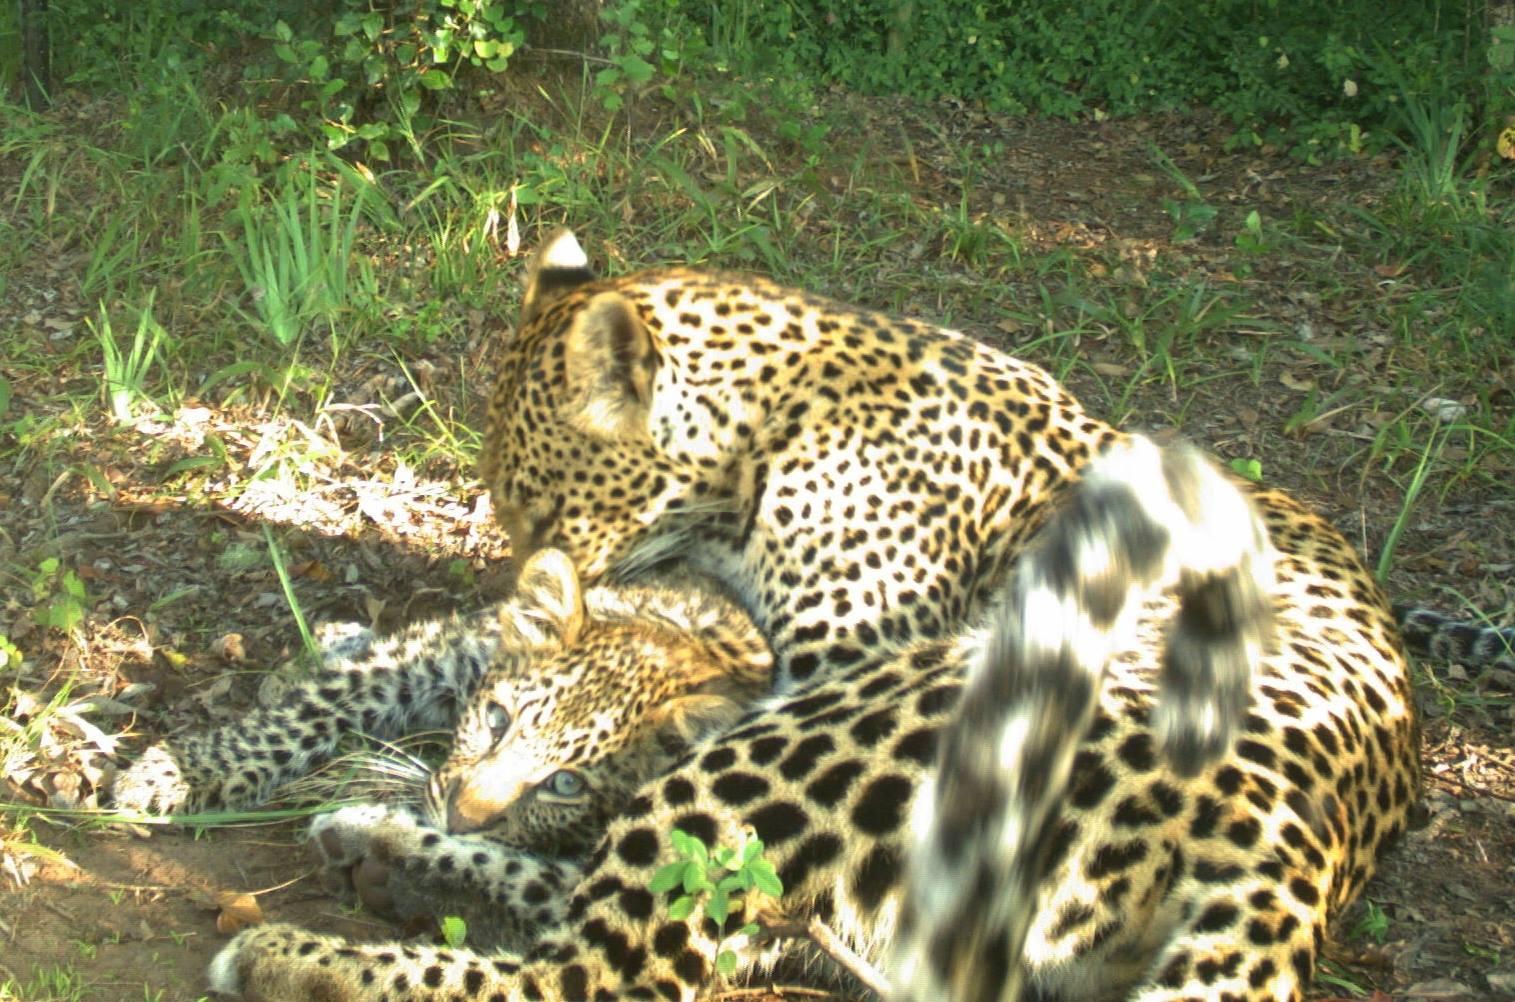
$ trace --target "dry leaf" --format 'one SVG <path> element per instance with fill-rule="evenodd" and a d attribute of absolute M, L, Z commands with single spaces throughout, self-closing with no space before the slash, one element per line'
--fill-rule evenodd
<path fill-rule="evenodd" d="M 211 649 L 214 654 L 222 659 L 232 663 L 241 663 L 246 661 L 244 638 L 240 633 L 230 632 L 216 639 L 211 645 Z"/>
<path fill-rule="evenodd" d="M 1465 418 L 1467 414 L 1467 407 L 1459 401 L 1431 396 L 1420 401 L 1419 406 L 1425 412 L 1433 416 L 1441 423 L 1454 423 Z"/>
<path fill-rule="evenodd" d="M 1279 382 L 1289 389 L 1302 392 L 1312 390 L 1315 385 L 1313 380 L 1307 376 L 1297 376 L 1285 370 L 1279 374 Z"/>
<path fill-rule="evenodd" d="M 254 896 L 248 893 L 227 891 L 216 893 L 215 903 L 219 910 L 216 920 L 216 927 L 219 932 L 230 935 L 250 926 L 263 923 L 264 917 Z"/>
<path fill-rule="evenodd" d="M 312 559 L 297 564 L 291 568 L 291 576 L 296 577 L 302 577 L 320 583 L 329 583 L 334 579 L 334 575 L 326 565 L 318 559 Z"/>
<path fill-rule="evenodd" d="M 507 215 L 506 249 L 509 256 L 514 257 L 520 253 L 521 240 L 518 219 L 518 210 L 516 190 L 513 186 L 510 191 Z"/>

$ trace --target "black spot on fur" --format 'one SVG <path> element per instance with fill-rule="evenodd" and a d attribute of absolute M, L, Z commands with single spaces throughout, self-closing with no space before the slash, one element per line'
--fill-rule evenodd
<path fill-rule="evenodd" d="M 1234 925 L 1240 914 L 1239 909 L 1235 905 L 1228 902 L 1211 904 L 1195 922 L 1193 927 L 1196 932 L 1206 933 L 1223 931 Z"/>
<path fill-rule="evenodd" d="M 822 807 L 834 807 L 839 800 L 846 795 L 853 782 L 865 769 L 864 763 L 854 760 L 848 760 L 832 765 L 808 785 L 805 790 L 807 797 Z"/>
<path fill-rule="evenodd" d="M 788 746 L 789 742 L 787 738 L 782 736 L 767 736 L 755 740 L 748 748 L 748 760 L 756 765 L 767 765 L 774 761 Z"/>
<path fill-rule="evenodd" d="M 901 858 L 896 850 L 882 846 L 876 846 L 865 858 L 853 877 L 852 891 L 860 909 L 867 913 L 875 911 L 901 878 Z"/>
<path fill-rule="evenodd" d="M 1082 810 L 1089 810 L 1097 806 L 1112 789 L 1116 781 L 1115 775 L 1100 759 L 1097 753 L 1082 751 L 1075 757 L 1069 792 L 1070 803 Z"/>
<path fill-rule="evenodd" d="M 687 947 L 689 936 L 689 930 L 687 925 L 681 922 L 668 922 L 659 927 L 653 937 L 653 945 L 654 951 L 657 955 L 666 959 L 676 956 Z"/>
<path fill-rule="evenodd" d="M 922 728 L 907 733 L 896 742 L 893 751 L 893 757 L 899 761 L 912 761 L 924 767 L 931 765 L 935 761 L 937 745 L 937 731 L 933 728 Z"/>
<path fill-rule="evenodd" d="M 790 801 L 777 801 L 765 805 L 747 816 L 746 821 L 751 824 L 766 845 L 777 845 L 802 833 L 808 825 L 808 817 L 802 808 Z"/>
<path fill-rule="evenodd" d="M 658 839 L 654 831 L 648 828 L 636 828 L 624 835 L 617 847 L 617 853 L 623 861 L 632 866 L 641 867 L 649 866 L 658 858 Z"/>
<path fill-rule="evenodd" d="M 817 734 L 807 737 L 799 742 L 779 766 L 780 772 L 785 778 L 792 781 L 804 778 L 812 772 L 818 759 L 835 749 L 835 741 L 829 734 Z"/>
<path fill-rule="evenodd" d="M 850 729 L 850 734 L 859 745 L 866 748 L 872 748 L 882 739 L 893 733 L 898 723 L 895 709 L 890 706 L 858 719 Z"/>
<path fill-rule="evenodd" d="M 777 873 L 786 891 L 802 884 L 811 872 L 826 868 L 841 852 L 844 843 L 836 834 L 830 833 L 812 834 L 798 845 L 790 858 Z"/>
<path fill-rule="evenodd" d="M 701 769 L 707 772 L 719 772 L 725 770 L 735 763 L 736 757 L 736 750 L 729 746 L 715 749 L 705 755 L 700 764 Z"/>
<path fill-rule="evenodd" d="M 676 820 L 673 827 L 678 828 L 698 838 L 709 847 L 713 847 L 717 841 L 717 827 L 715 822 L 709 815 L 702 813 L 692 813 L 683 815 Z"/>
<path fill-rule="evenodd" d="M 710 788 L 715 796 L 729 806 L 742 806 L 766 794 L 770 788 L 770 782 L 757 774 L 740 772 L 729 772 L 717 778 Z"/>
<path fill-rule="evenodd" d="M 622 891 L 619 900 L 620 907 L 628 917 L 637 920 L 645 919 L 651 916 L 654 903 L 653 897 L 648 891 L 638 888 L 630 888 Z"/>
<path fill-rule="evenodd" d="M 914 786 L 907 778 L 897 775 L 886 775 L 870 781 L 854 805 L 851 816 L 855 825 L 864 832 L 877 837 L 892 833 L 900 827 Z"/>
<path fill-rule="evenodd" d="M 664 799 L 667 804 L 674 807 L 681 806 L 692 802 L 695 796 L 695 788 L 688 780 L 681 777 L 673 777 L 666 781 L 663 788 Z"/>

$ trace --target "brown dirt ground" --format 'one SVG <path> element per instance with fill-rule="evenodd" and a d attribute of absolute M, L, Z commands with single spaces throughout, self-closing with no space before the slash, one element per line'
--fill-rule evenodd
<path fill-rule="evenodd" d="M 505 586 L 507 546 L 479 506 L 478 486 L 443 460 L 415 471 L 399 467 L 388 444 L 330 427 L 309 430 L 331 446 L 317 484 L 297 498 L 244 490 L 248 463 L 272 437 L 306 434 L 260 407 L 189 402 L 205 410 L 130 431 L 87 417 L 64 448 L 67 464 L 0 470 L 0 560 L 28 568 L 46 554 L 65 554 L 96 597 L 81 646 L 29 627 L 28 596 L 4 592 L 0 628 L 31 655 L 31 679 L 39 684 L 73 670 L 107 696 L 140 681 L 157 686 L 138 706 L 130 749 L 195 717 L 224 715 L 251 697 L 254 667 L 278 663 L 298 644 L 272 571 L 231 565 L 220 556 L 239 545 L 262 551 L 266 525 L 287 549 L 308 618 L 374 620 L 390 625 L 496 593 Z M 169 1000 L 197 998 L 203 966 L 218 945 L 216 893 L 256 890 L 265 915 L 356 935 L 383 935 L 384 927 L 338 908 L 305 873 L 292 824 L 191 835 L 56 828 L 33 820 L 41 842 L 68 861 L 41 860 L 23 886 L 0 874 L 0 976 L 69 963 L 91 980 L 90 999 L 142 999 L 145 984 Z M 1152 168 L 1147 142 L 1156 135 L 1214 205 L 1263 207 L 1274 217 L 1334 200 L 1371 199 L 1390 177 L 1382 161 L 1313 168 L 1266 156 L 1221 154 L 1213 122 L 1186 118 L 1084 125 L 1000 121 L 962 109 L 909 110 L 888 102 L 856 102 L 853 115 L 861 138 L 888 148 L 901 129 L 914 138 L 909 169 L 925 199 L 957 197 L 954 146 L 1001 141 L 1006 153 L 973 187 L 984 212 L 1019 212 L 1028 239 L 1133 263 L 1168 254 L 1172 224 L 1159 203 L 1174 187 Z M 1387 1000 L 1515 997 L 1515 749 L 1508 691 L 1453 678 L 1458 699 L 1424 686 L 1428 822 L 1391 855 L 1366 896 L 1388 917 L 1384 944 L 1357 933 L 1361 903 L 1339 920 L 1325 970 Z M 1378 471 L 1360 469 L 1363 428 L 1348 419 L 1325 423 L 1305 443 L 1280 431 L 1298 397 L 1271 367 L 1260 388 L 1233 374 L 1185 384 L 1183 398 L 1161 383 L 1144 386 L 1131 403 L 1147 428 L 1176 427 L 1225 456 L 1258 456 L 1270 481 L 1294 488 L 1374 553 L 1397 514 L 1402 488 Z M 1512 608 L 1515 512 L 1509 496 L 1466 480 L 1423 502 L 1403 541 L 1390 586 L 1396 595 L 1431 600 L 1462 593 L 1491 611 Z M 1352 323 L 1311 298 L 1296 266 L 1270 259 L 1244 280 L 1282 324 L 1304 316 L 1351 349 Z M 36 339 L 39 353 L 58 351 L 49 329 L 16 322 L 29 310 L 49 308 L 30 291 L 67 285 L 67 258 L 38 263 L 36 274 L 13 276 L 0 325 Z M 232 461 L 218 479 L 189 491 L 165 474 L 175 460 L 197 454 L 208 431 L 220 437 Z M 408 364 L 431 362 L 439 374 L 484 367 L 489 333 L 486 321 L 468 344 L 416 349 Z M 479 422 L 481 379 L 464 395 L 440 376 L 429 392 Z M 384 364 L 359 357 L 344 380 L 352 402 L 363 403 Z M 1092 335 L 1079 350 L 1117 370 L 1132 363 L 1119 343 Z M 1342 264 L 1359 296 L 1392 295 L 1361 261 Z M 1201 243 L 1184 253 L 1223 284 L 1223 247 Z M 984 329 L 1011 348 L 1019 334 L 990 317 L 958 317 L 957 324 Z M 42 774 L 17 795 L 62 796 L 68 783 Z M 13 378 L 17 408 L 56 389 Z M 1388 377 L 1367 341 L 1354 347 L 1369 378 Z M 217 656 L 213 640 L 235 632 L 242 655 Z M 1074 388 L 1094 402 L 1105 391 L 1088 377 L 1073 376 Z M 1339 981 L 1322 979 L 1315 997 L 1347 996 Z"/>

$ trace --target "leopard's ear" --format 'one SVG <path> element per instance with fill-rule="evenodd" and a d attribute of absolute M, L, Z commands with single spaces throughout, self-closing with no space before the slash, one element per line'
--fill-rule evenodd
<path fill-rule="evenodd" d="M 698 691 L 672 696 L 648 712 L 646 723 L 659 734 L 667 745 L 675 747 L 688 747 L 707 737 L 729 729 L 748 708 L 748 703 L 739 700 L 724 692 Z"/>
<path fill-rule="evenodd" d="M 620 440 L 646 434 L 654 379 L 659 362 L 656 348 L 650 333 L 631 303 L 618 293 L 608 292 L 595 296 L 573 321 L 566 338 L 565 369 L 570 393 L 567 418 L 586 434 Z"/>
<path fill-rule="evenodd" d="M 521 311 L 520 326 L 524 326 L 537 315 L 550 303 L 575 287 L 594 280 L 596 276 L 589 266 L 588 258 L 571 230 L 564 228 L 553 232 L 529 261 Z"/>
<path fill-rule="evenodd" d="M 647 711 L 646 722 L 660 734 L 668 746 L 691 745 L 706 737 L 728 729 L 769 689 L 766 672 L 760 679 L 744 671 L 722 670 L 711 660 L 697 658 L 679 663 L 675 674 L 688 685 L 686 689 L 665 699 Z"/>
<path fill-rule="evenodd" d="M 501 612 L 502 624 L 510 635 L 524 637 L 526 632 L 517 618 L 545 630 L 565 646 L 575 642 L 582 628 L 585 617 L 583 590 L 577 572 L 565 553 L 551 548 L 537 551 L 529 558 L 519 572 L 515 599 L 505 605 Z"/>

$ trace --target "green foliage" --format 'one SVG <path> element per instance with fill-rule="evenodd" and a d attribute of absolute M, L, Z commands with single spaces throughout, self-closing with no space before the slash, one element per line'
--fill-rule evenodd
<path fill-rule="evenodd" d="M 619 0 L 604 6 L 600 20 L 609 30 L 599 40 L 609 63 L 595 74 L 596 93 L 606 108 L 613 111 L 624 105 L 623 90 L 641 88 L 659 75 L 666 81 L 676 77 L 687 63 L 697 62 L 706 56 L 707 48 L 700 28 L 682 12 L 680 0 Z"/>
<path fill-rule="evenodd" d="M 1261 462 L 1255 457 L 1237 457 L 1230 460 L 1228 465 L 1232 472 L 1254 483 L 1261 483 L 1263 478 L 1263 471 Z"/>
<path fill-rule="evenodd" d="M 0 632 L 0 670 L 6 670 L 19 667 L 23 660 L 22 651 L 4 634 Z"/>
<path fill-rule="evenodd" d="M 1264 231 L 1263 217 L 1257 209 L 1252 209 L 1244 219 L 1243 228 L 1234 239 L 1234 243 L 1239 250 L 1253 254 L 1265 253 L 1269 249 L 1270 243 Z"/>
<path fill-rule="evenodd" d="M 1392 566 L 1398 543 L 1409 522 L 1411 515 L 1432 471 L 1435 459 L 1445 444 L 1447 434 L 1441 427 L 1433 425 L 1410 481 L 1405 488 L 1399 512 L 1383 543 L 1375 571 L 1375 577 L 1381 582 L 1385 581 Z"/>
<path fill-rule="evenodd" d="M 389 161 L 396 141 L 415 146 L 417 133 L 432 124 L 438 96 L 504 71 L 525 39 L 525 25 L 546 15 L 544 0 L 405 0 L 377 5 L 364 0 L 341 0 L 331 5 L 310 5 L 287 0 L 251 0 L 239 3 L 199 3 L 194 0 L 144 0 L 140 3 L 101 5 L 81 0 L 55 0 L 51 11 L 59 75 L 70 85 L 114 90 L 131 81 L 128 99 L 138 113 L 127 116 L 130 127 L 169 132 L 185 115 L 199 117 L 202 130 L 215 129 L 213 118 L 188 82 L 220 64 L 242 73 L 246 84 L 265 100 L 299 112 L 301 124 L 320 131 L 329 150 L 357 145 L 370 160 Z M 275 155 L 270 141 L 287 135 L 295 119 L 278 112 L 257 123 L 241 122 L 232 144 L 256 152 L 266 163 Z"/>
<path fill-rule="evenodd" d="M 683 921 L 702 912 L 722 928 L 733 911 L 733 899 L 749 893 L 768 896 L 776 900 L 782 895 L 782 885 L 771 862 L 763 857 L 764 845 L 756 835 L 749 834 L 739 847 L 719 846 L 710 851 L 699 838 L 676 828 L 669 836 L 678 861 L 661 867 L 650 880 L 649 889 L 654 895 L 682 890 L 668 907 L 670 920 Z M 732 950 L 719 950 L 715 964 L 722 974 L 729 976 L 735 972 L 737 957 Z M 749 921 L 736 931 L 736 935 L 751 936 L 759 932 L 759 925 Z"/>
<path fill-rule="evenodd" d="M 58 559 L 49 557 L 39 562 L 31 578 L 31 587 L 35 604 L 33 614 L 35 621 L 41 626 L 54 628 L 66 633 L 71 632 L 81 624 L 88 607 L 88 600 L 84 583 L 75 571 L 63 567 Z"/>
<path fill-rule="evenodd" d="M 288 570 L 283 550 L 274 538 L 268 527 L 264 524 L 263 531 L 268 554 L 303 642 L 304 649 L 314 663 L 320 659 L 320 647 L 313 636 L 294 589 L 292 578 Z"/>
<path fill-rule="evenodd" d="M 439 923 L 440 933 L 445 944 L 452 949 L 459 949 L 464 946 L 467 936 L 467 927 L 466 922 L 463 918 L 456 916 L 443 916 Z"/>
<path fill-rule="evenodd" d="M 1450 289 L 1464 321 L 1456 326 L 1457 336 L 1469 352 L 1500 354 L 1508 349 L 1508 338 L 1502 334 L 1515 326 L 1515 232 L 1510 225 L 1509 212 L 1490 177 L 1479 171 L 1465 151 L 1474 111 L 1467 100 L 1414 79 L 1397 66 L 1384 61 L 1380 71 L 1398 87 L 1395 115 L 1401 168 L 1399 187 L 1370 212 L 1364 212 L 1386 260 L 1423 269 L 1436 282 Z"/>
<path fill-rule="evenodd" d="M 1398 89 L 1374 54 L 1380 52 L 1416 79 L 1449 91 L 1471 84 L 1485 73 L 1484 40 L 1474 6 L 1403 0 L 1388 5 L 1362 0 L 1334 4 L 1292 4 L 1277 0 L 1166 0 L 1142 5 L 1123 0 L 1090 0 L 1072 17 L 1066 5 L 1043 2 L 1007 5 L 970 0 L 858 0 L 845 4 L 808 0 L 767 3 L 749 1 L 732 4 L 685 4 L 692 16 L 699 16 L 719 55 L 750 70 L 814 76 L 867 92 L 898 92 L 926 98 L 953 97 L 978 101 L 1005 113 L 1032 111 L 1059 116 L 1131 114 L 1207 104 L 1227 114 L 1237 127 L 1235 142 L 1287 142 L 1304 153 L 1354 151 L 1390 122 Z"/>
<path fill-rule="evenodd" d="M 369 158 L 387 162 L 391 157 L 390 143 L 401 139 L 414 145 L 417 128 L 424 125 L 430 97 L 457 88 L 467 75 L 502 73 L 525 39 L 524 22 L 545 16 L 545 3 L 492 0 L 405 0 L 376 9 L 366 0 L 342 0 L 329 22 L 318 22 L 299 30 L 282 19 L 273 26 L 273 53 L 304 84 L 303 110 L 318 120 L 329 149 L 336 150 L 362 140 Z"/>
<path fill-rule="evenodd" d="M 237 3 L 203 2 L 199 0 L 150 0 L 104 4 L 91 0 L 49 0 L 55 76 L 73 86 L 119 89 L 124 79 L 145 86 L 145 98 L 156 97 L 156 84 L 172 88 L 177 80 L 209 66 L 273 20 L 305 6 L 293 0 L 259 0 Z"/>
<path fill-rule="evenodd" d="M 1356 925 L 1355 931 L 1359 937 L 1368 938 L 1381 945 L 1386 941 L 1390 924 L 1390 920 L 1382 908 L 1370 900 L 1364 900 L 1364 915 Z"/>
<path fill-rule="evenodd" d="M 313 324 L 322 323 L 333 329 L 338 319 L 378 298 L 373 269 L 353 252 L 358 229 L 370 202 L 371 184 L 349 170 L 327 175 L 314 161 L 295 164 L 276 176 L 266 201 L 254 187 L 244 188 L 234 214 L 240 224 L 242 240 L 226 238 L 227 248 L 237 265 L 254 303 L 254 324 L 267 332 L 281 347 L 291 347 Z"/>
<path fill-rule="evenodd" d="M 137 326 L 129 350 L 123 352 L 116 339 L 108 311 L 101 305 L 98 322 L 87 320 L 102 348 L 104 393 L 113 418 L 119 422 L 130 422 L 140 411 L 157 409 L 146 390 L 146 376 L 157 360 L 157 352 L 167 334 L 152 314 L 154 293 L 149 292 L 147 304 L 139 311 Z"/>

